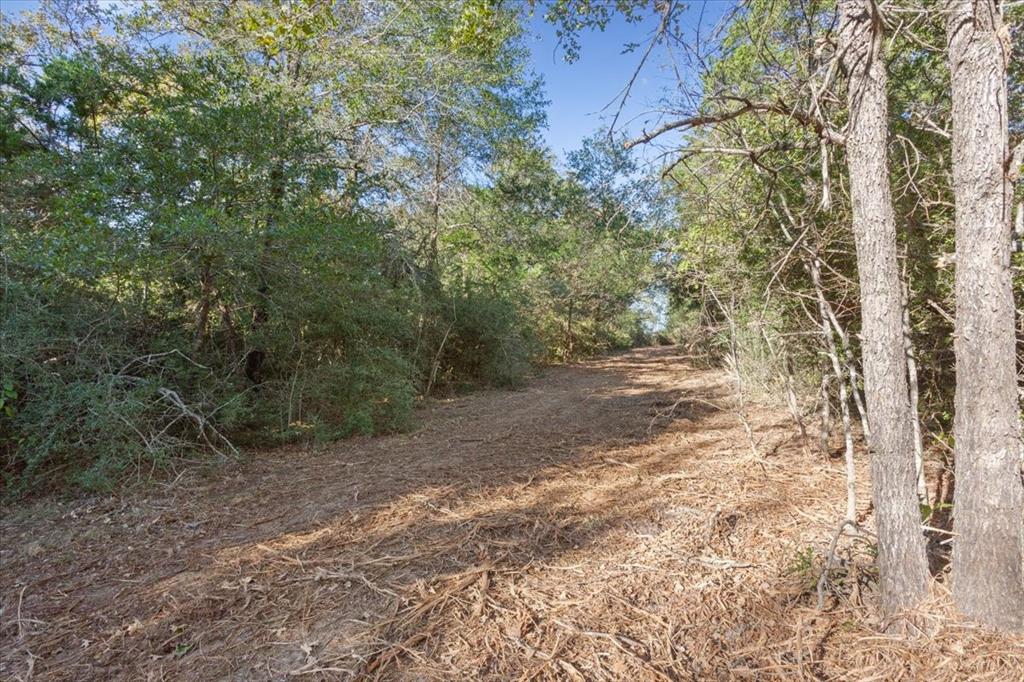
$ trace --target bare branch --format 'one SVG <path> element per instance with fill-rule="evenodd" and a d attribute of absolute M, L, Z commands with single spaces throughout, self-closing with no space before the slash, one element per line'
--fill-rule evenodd
<path fill-rule="evenodd" d="M 736 109 L 714 113 L 694 116 L 676 120 L 662 125 L 650 132 L 646 132 L 639 137 L 624 143 L 627 149 L 650 142 L 661 135 L 674 130 L 683 131 L 703 126 L 729 121 L 753 112 L 771 113 L 789 118 L 815 131 L 818 136 L 834 144 L 845 145 L 845 136 L 833 130 L 824 122 L 815 116 L 792 107 L 782 102 L 753 101 L 745 98 L 728 96 L 721 99 L 741 103 Z"/>

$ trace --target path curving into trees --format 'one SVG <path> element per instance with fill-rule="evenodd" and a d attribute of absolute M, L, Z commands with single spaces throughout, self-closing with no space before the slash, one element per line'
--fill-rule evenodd
<path fill-rule="evenodd" d="M 696 367 L 677 347 L 649 349 L 545 371 L 519 391 L 487 391 L 433 404 L 418 414 L 420 427 L 410 433 L 348 441 L 316 449 L 287 448 L 260 454 L 208 475 L 194 470 L 145 492 L 56 505 L 52 499 L 4 514 L 0 675 L 5 679 L 437 679 L 708 679 L 894 672 L 945 680 L 972 672 L 1019 672 L 1024 655 L 1013 639 L 943 624 L 927 644 L 877 638 L 864 610 L 839 606 L 871 598 L 872 558 L 863 552 L 842 555 L 824 613 L 816 611 L 813 585 L 843 498 L 842 445 L 829 461 L 799 443 L 785 409 L 747 403 L 744 415 L 756 433 L 754 456 L 724 372 Z M 949 642 L 968 642 L 970 654 L 955 654 Z"/>

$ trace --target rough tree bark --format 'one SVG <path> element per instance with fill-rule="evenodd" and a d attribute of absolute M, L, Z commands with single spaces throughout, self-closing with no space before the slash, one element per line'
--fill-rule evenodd
<path fill-rule="evenodd" d="M 953 185 L 955 202 L 956 267 L 955 285 L 956 307 L 955 330 L 956 380 L 954 429 L 956 466 L 954 521 L 957 534 L 952 559 L 953 594 L 959 609 L 967 616 L 995 627 L 1024 630 L 1024 489 L 1020 477 L 1021 428 L 1016 395 L 1014 309 L 1010 263 L 1011 230 L 1006 66 L 1009 58 L 1003 39 L 1007 33 L 994 0 L 952 0 L 947 7 L 947 34 L 952 92 Z"/>
<path fill-rule="evenodd" d="M 902 331 L 901 286 L 898 267 L 896 235 L 887 162 L 888 109 L 885 66 L 881 58 L 881 19 L 872 0 L 840 0 L 839 40 L 843 66 L 849 78 L 849 120 L 846 157 L 849 174 L 862 312 L 863 364 L 867 411 L 873 437 L 869 445 L 872 488 L 878 536 L 878 558 L 882 611 L 889 616 L 918 603 L 927 593 L 929 577 L 917 498 L 910 409 Z"/>

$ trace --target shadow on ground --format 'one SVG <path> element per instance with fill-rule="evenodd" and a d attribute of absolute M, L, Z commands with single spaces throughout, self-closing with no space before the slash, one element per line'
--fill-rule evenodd
<path fill-rule="evenodd" d="M 815 584 L 845 499 L 843 467 L 801 444 L 785 411 L 748 401 L 744 418 L 755 436 L 751 444 L 722 372 L 694 368 L 675 349 L 662 347 L 551 370 L 519 392 L 483 392 L 431 406 L 414 433 L 344 442 L 321 450 L 286 449 L 257 454 L 232 468 L 186 474 L 159 494 L 58 505 L 52 500 L 2 521 L 0 679 L 110 680 L 455 679 L 667 680 L 744 679 L 1012 679 L 1024 666 L 1024 641 L 959 625 L 940 594 L 929 614 L 928 641 L 879 637 L 870 540 L 843 543 L 826 585 L 826 610 L 816 610 Z M 865 456 L 858 453 L 859 506 L 870 530 Z"/>
<path fill-rule="evenodd" d="M 484 392 L 433 405 L 419 416 L 423 426 L 412 433 L 348 441 L 315 451 L 285 449 L 259 455 L 237 466 L 179 480 L 166 494 L 138 498 L 94 500 L 36 520 L 25 514 L 3 522 L 4 537 L 16 540 L 4 558 L 4 613 L 21 612 L 21 621 L 4 623 L 3 667 L 13 673 L 30 661 L 35 675 L 69 679 L 136 677 L 145 672 L 174 670 L 174 676 L 279 675 L 288 670 L 249 667 L 250 658 L 298 624 L 309 625 L 303 612 L 322 611 L 321 597 L 339 601 L 319 623 L 369 623 L 409 601 L 400 594 L 416 586 L 443 582 L 474 568 L 499 565 L 509 570 L 548 560 L 566 549 L 580 550 L 630 520 L 622 501 L 633 487 L 628 463 L 601 459 L 603 454 L 656 441 L 669 432 L 718 412 L 712 402 L 728 390 L 719 380 L 702 387 L 698 402 L 684 398 L 678 385 L 688 367 L 674 349 L 653 349 L 551 370 L 523 390 Z M 582 503 L 560 483 L 584 462 L 619 471 L 622 478 Z M 237 666 L 231 656 L 240 647 L 246 651 Z M 301 667 L 302 661 L 277 660 L 278 665 Z"/>

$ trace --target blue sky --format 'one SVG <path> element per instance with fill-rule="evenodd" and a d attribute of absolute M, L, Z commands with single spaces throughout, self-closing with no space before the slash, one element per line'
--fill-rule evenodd
<path fill-rule="evenodd" d="M 546 94 L 549 100 L 547 141 L 556 154 L 563 158 L 566 151 L 578 147 L 581 140 L 603 126 L 609 125 L 618 108 L 617 98 L 633 74 L 643 54 L 637 52 L 622 54 L 624 45 L 632 42 L 646 43 L 657 19 L 641 24 L 629 24 L 621 19 L 614 20 L 603 32 L 591 31 L 583 34 L 580 41 L 582 48 L 580 60 L 570 64 L 564 60 L 564 51 L 559 47 L 554 27 L 535 14 L 530 23 L 527 41 L 531 54 L 531 68 L 544 77 Z M 656 102 L 659 92 L 652 77 L 656 75 L 656 64 L 646 66 L 637 81 L 616 126 L 618 128 Z"/>
<path fill-rule="evenodd" d="M 543 76 L 549 104 L 547 142 L 559 158 L 564 158 L 565 152 L 579 146 L 581 140 L 611 122 L 618 108 L 617 98 L 636 70 L 646 46 L 657 27 L 658 19 L 652 10 L 647 21 L 631 24 L 618 17 L 602 32 L 594 30 L 581 34 L 581 57 L 576 63 L 565 63 L 563 50 L 559 49 L 554 27 L 544 22 L 539 11 L 530 21 L 527 41 L 531 52 L 531 65 L 534 71 Z M 657 108 L 662 97 L 676 87 L 676 76 L 667 70 L 668 56 L 657 49 L 648 59 L 637 79 L 615 128 L 636 134 L 646 126 L 649 130 L 658 120 Z M 693 0 L 682 16 L 683 30 L 692 35 L 699 20 L 704 31 L 714 26 L 733 4 L 732 0 Z M 632 52 L 623 54 L 624 45 L 636 43 L 642 46 Z M 653 159 L 653 153 L 642 153 L 644 158 Z"/>

